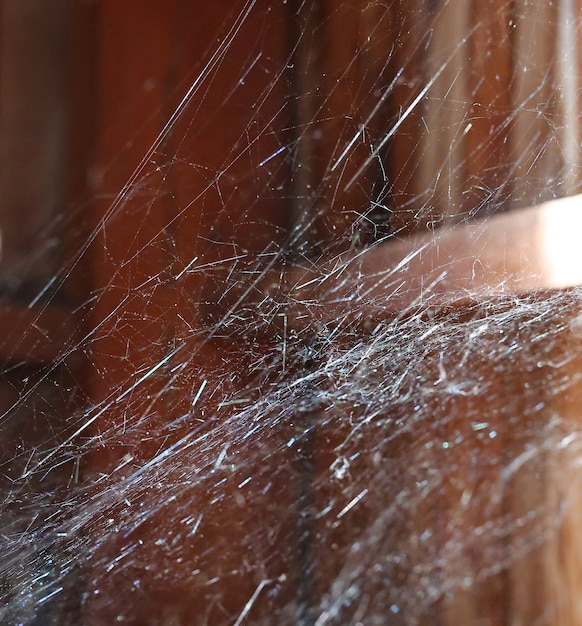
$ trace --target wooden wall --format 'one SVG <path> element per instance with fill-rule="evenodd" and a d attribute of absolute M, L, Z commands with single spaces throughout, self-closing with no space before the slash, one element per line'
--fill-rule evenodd
<path fill-rule="evenodd" d="M 257 277 L 269 263 L 281 272 L 279 255 L 325 262 L 325 256 L 361 247 L 394 233 L 402 235 L 539 202 L 576 191 L 579 183 L 577 10 L 572 3 L 396 1 L 386 6 L 357 0 L 306 3 L 232 0 L 202 5 L 185 0 L 54 2 L 1 2 L 0 87 L 0 226 L 5 247 L 3 289 L 28 307 L 8 310 L 10 320 L 24 321 L 23 341 L 3 344 L 5 361 L 65 364 L 87 396 L 87 422 L 79 433 L 94 446 L 80 471 L 85 480 L 113 484 L 154 461 L 161 450 L 188 435 L 193 398 L 202 393 L 209 428 L 232 417 L 236 409 L 221 407 L 221 398 L 253 388 L 249 403 L 281 372 L 258 372 L 253 363 L 266 362 L 282 338 L 256 338 L 212 323 L 203 306 L 210 293 L 227 296 L 235 276 Z M 168 570 L 168 585 L 160 587 L 155 569 L 168 555 L 153 545 L 161 530 L 179 538 L 178 502 L 163 507 L 142 525 L 103 542 L 88 566 L 83 623 L 144 622 L 196 623 L 194 615 L 205 615 L 209 623 L 237 623 L 236 616 L 315 623 L 314 612 L 368 522 L 380 518 L 384 501 L 395 494 L 378 482 L 378 463 L 361 463 L 376 499 L 339 530 L 313 510 L 340 496 L 331 485 L 315 493 L 307 483 L 323 479 L 345 432 L 311 426 L 321 418 L 316 409 L 297 418 L 312 433 L 300 447 L 273 458 L 293 435 L 286 427 L 271 434 L 247 471 L 257 477 L 246 500 L 226 477 L 220 509 L 210 507 L 213 495 L 193 486 L 183 497 L 216 513 Z M 577 544 L 578 503 L 573 499 L 572 515 L 565 518 L 562 540 L 512 562 L 512 534 L 491 549 L 512 563 L 484 586 L 444 596 L 435 608 L 433 623 L 580 623 L 574 600 L 580 561 L 567 555 Z M 525 384 L 540 385 L 539 402 L 547 402 L 542 430 L 554 410 L 575 415 L 579 393 L 573 392 L 563 402 L 546 393 L 543 379 L 507 359 L 502 368 L 489 372 L 492 401 L 457 399 L 440 407 L 452 432 L 469 430 L 463 415 L 483 411 L 500 436 L 491 444 L 491 455 L 507 462 L 537 424 L 529 422 L 510 431 L 501 421 L 509 403 L 514 415 L 531 410 L 535 397 L 520 392 Z M 447 527 L 462 496 L 454 472 L 464 475 L 474 490 L 490 488 L 503 468 L 493 462 L 481 475 L 461 446 L 446 457 L 439 451 L 428 460 L 436 466 L 450 464 L 439 506 L 426 502 L 390 532 L 395 542 L 416 540 L 423 523 L 439 525 L 441 546 L 450 546 Z M 533 471 L 516 472 L 488 514 L 510 513 L 520 520 L 546 500 L 559 504 L 560 461 L 549 455 Z M 31 319 L 24 314 L 55 275 L 60 289 L 47 291 L 48 308 Z M 444 571 L 441 576 L 478 578 L 479 558 L 469 553 L 460 571 Z M 370 610 L 382 607 L 388 596 L 381 577 L 370 579 Z M 107 569 L 130 546 L 139 571 Z M 422 371 L 427 385 L 437 384 L 442 372 L 434 361 Z M 560 360 L 569 347 L 557 340 L 544 355 Z M 130 500 L 119 509 L 119 520 L 130 519 L 140 502 Z M 266 579 L 276 590 L 245 606 Z M 475 525 L 480 511 L 470 510 L 454 523 Z M 396 573 L 415 585 L 414 563 Z M 126 428 L 143 427 L 143 437 L 126 438 Z M 488 371 L 482 355 L 466 365 Z M 574 471 L 565 492 L 571 494 L 580 479 Z M 440 365 L 449 371 L 457 367 L 452 354 Z M 43 92 L 46 105 L 40 109 L 31 93 Z M 98 518 L 93 527 L 96 537 L 106 536 Z M 253 528 L 253 553 L 245 542 Z M 23 55 L 36 59 L 23 70 Z M 516 328 L 514 341 L 528 341 Z M 48 246 L 47 232 L 60 245 Z M 434 431 L 445 442 L 450 432 Z M 179 423 L 166 438 L 164 428 Z"/>

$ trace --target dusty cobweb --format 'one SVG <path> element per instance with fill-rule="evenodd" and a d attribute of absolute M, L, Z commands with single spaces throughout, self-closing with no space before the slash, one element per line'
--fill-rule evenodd
<path fill-rule="evenodd" d="M 568 64 L 575 56 L 579 20 L 566 0 L 551 11 L 536 4 L 489 2 L 485 12 L 472 2 L 358 3 L 241 3 L 221 18 L 200 62 L 174 81 L 172 107 L 120 192 L 102 200 L 100 218 L 53 276 L 27 302 L 47 308 L 59 300 L 59 287 L 80 264 L 105 265 L 76 314 L 80 330 L 52 365 L 39 372 L 17 362 L 3 371 L 14 390 L 2 407 L 2 624 L 341 624 L 502 623 L 499 615 L 528 615 L 529 623 L 552 623 L 559 591 L 537 593 L 558 586 L 551 555 L 575 502 L 581 442 L 577 411 L 581 373 L 580 289 L 512 292 L 501 279 L 487 293 L 466 291 L 461 305 L 449 306 L 433 282 L 399 311 L 389 314 L 384 287 L 403 267 L 380 267 L 373 291 L 357 282 L 358 252 L 463 223 L 578 192 L 576 123 L 577 71 Z M 501 84 L 472 53 L 511 46 L 514 61 L 506 89 L 485 103 L 482 88 Z M 241 122 L 207 159 L 196 146 L 239 108 Z M 129 223 L 132 229 L 129 252 L 111 237 Z M 318 283 L 317 300 L 298 287 L 308 273 Z M 333 43 L 344 29 L 359 36 L 350 46 Z M 561 33 L 550 52 L 535 53 L 554 33 Z M 288 35 L 283 45 L 268 43 L 275 28 Z M 125 128 L 124 143 L 139 137 L 141 129 Z M 469 141 L 486 119 L 490 130 Z M 447 279 L 446 265 L 435 281 Z"/>

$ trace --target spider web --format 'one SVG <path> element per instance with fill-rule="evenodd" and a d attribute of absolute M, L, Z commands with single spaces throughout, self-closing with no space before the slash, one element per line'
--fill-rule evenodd
<path fill-rule="evenodd" d="M 389 316 L 385 286 L 401 267 L 379 267 L 367 292 L 352 276 L 362 250 L 435 236 L 442 229 L 579 192 L 577 48 L 578 19 L 572 4 L 447 1 L 385 5 L 362 3 L 249 2 L 193 28 L 207 32 L 204 58 L 175 79 L 157 136 L 127 125 L 136 102 L 166 85 L 147 85 L 130 100 L 108 104 L 119 115 L 111 130 L 138 160 L 132 173 L 112 157 L 93 173 L 100 219 L 86 218 L 87 206 L 75 208 L 83 233 L 78 249 L 63 255 L 60 268 L 26 300 L 31 307 L 56 305 L 68 275 L 93 262 L 91 291 L 75 312 L 78 330 L 48 369 L 14 363 L 3 372 L 10 390 L 2 399 L 2 622 L 6 624 L 306 624 L 550 624 L 573 611 L 577 564 L 564 566 L 565 554 L 576 545 L 582 323 L 579 288 L 511 293 L 500 279 L 488 293 L 466 291 L 463 306 L 448 306 L 435 297 L 450 268 L 445 266 L 415 300 Z M 498 90 L 503 72 L 496 49 L 512 49 L 509 92 L 500 90 L 483 106 L 483 93 Z M 54 246 L 54 228 L 70 218 L 59 215 L 51 219 L 43 246 Z M 300 285 L 309 270 L 317 273 L 317 298 Z"/>

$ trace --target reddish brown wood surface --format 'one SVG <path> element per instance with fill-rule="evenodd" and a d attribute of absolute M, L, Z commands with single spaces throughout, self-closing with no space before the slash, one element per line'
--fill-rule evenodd
<path fill-rule="evenodd" d="M 250 353 L 245 342 L 208 340 L 214 333 L 197 308 L 207 280 L 213 283 L 216 267 L 245 267 L 273 241 L 281 241 L 287 220 L 284 157 L 275 155 L 285 139 L 282 130 L 288 123 L 284 74 L 286 47 L 283 6 L 234 0 L 201 7 L 189 1 L 122 3 L 113 0 L 99 3 L 99 90 L 98 156 L 92 171 L 96 203 L 94 209 L 94 240 L 90 253 L 95 299 L 89 345 L 93 367 L 90 381 L 93 399 L 102 416 L 86 432 L 108 443 L 89 460 L 85 475 L 108 474 L 118 466 L 124 474 L 146 466 L 165 447 L 188 436 L 193 423 L 222 431 L 224 439 L 213 462 L 224 475 L 217 503 L 215 491 L 198 488 L 195 478 L 175 503 L 155 514 L 129 536 L 108 542 L 97 555 L 91 578 L 95 591 L 82 619 L 92 625 L 121 619 L 137 624 L 169 615 L 218 623 L 226 616 L 240 614 L 262 580 L 248 574 L 254 563 L 271 563 L 262 576 L 292 590 L 282 595 L 293 600 L 293 575 L 280 579 L 281 572 L 296 571 L 294 547 L 296 490 L 293 465 L 289 465 L 287 478 L 273 483 L 260 457 L 245 470 L 255 478 L 247 491 L 232 483 L 234 475 L 220 465 L 220 452 L 233 442 L 221 426 L 240 407 L 220 404 L 238 389 L 261 388 L 253 379 L 254 358 L 262 359 L 270 348 L 256 343 Z M 157 565 L 169 557 L 163 538 L 184 529 L 178 510 L 188 505 L 191 516 L 201 516 L 199 531 L 180 548 L 182 558 L 163 582 Z M 133 556 L 140 587 L 123 567 L 108 574 L 104 568 L 136 540 L 142 548 Z M 148 425 L 143 441 L 127 440 L 122 425 L 125 419 Z M 261 449 L 264 456 L 281 444 L 288 435 L 283 428 Z M 269 605 L 265 592 L 248 618 L 282 608 Z M 192 416 L 170 431 L 171 440 L 158 438 L 168 426 L 183 415 Z M 249 552 L 246 540 L 250 531 L 257 536 L 255 552 Z M 201 412 L 191 405 L 198 392 L 204 390 Z M 175 481 L 185 470 L 177 461 Z M 282 536 L 270 535 L 270 528 L 279 528 Z M 162 544 L 154 543 L 163 528 Z M 280 550 L 274 539 L 289 547 Z"/>
<path fill-rule="evenodd" d="M 87 475 L 108 474 L 126 454 L 122 419 L 146 420 L 153 433 L 185 412 L 203 381 L 217 399 L 205 399 L 206 412 L 226 420 L 235 413 L 218 406 L 221 393 L 252 387 L 257 395 L 268 382 L 244 374 L 273 344 L 255 341 L 250 332 L 218 341 L 215 322 L 234 309 L 256 317 L 266 294 L 277 300 L 291 327 L 320 331 L 349 321 L 357 337 L 366 325 L 433 303 L 457 316 L 468 298 L 485 306 L 499 297 L 579 284 L 579 272 L 566 276 L 564 270 L 582 267 L 575 242 L 563 243 L 577 211 L 565 205 L 541 207 L 499 218 L 400 239 L 357 252 L 342 252 L 346 245 L 358 248 L 348 229 L 377 182 L 379 163 L 370 157 L 368 132 L 380 146 L 387 128 L 421 95 L 426 75 L 414 84 L 398 82 L 392 120 L 386 121 L 382 91 L 395 68 L 388 66 L 378 94 L 365 69 L 371 65 L 378 76 L 395 27 L 403 38 L 414 24 L 409 14 L 393 25 L 385 8 L 353 3 L 330 3 L 323 31 L 320 18 L 299 17 L 303 43 L 294 54 L 298 65 L 296 119 L 292 122 L 282 68 L 287 62 L 288 12 L 261 2 L 247 15 L 242 0 L 209 6 L 205 12 L 185 0 L 131 4 L 106 0 L 99 5 L 100 34 L 98 155 L 91 175 L 98 201 L 94 211 L 94 243 L 90 256 L 96 297 L 90 342 L 93 371 L 91 386 L 95 405 L 108 408 L 86 433 L 109 442 L 86 468 Z M 345 431 L 335 427 L 308 429 L 320 417 L 316 410 L 301 424 L 312 433 L 299 452 L 277 457 L 277 481 L 268 475 L 271 452 L 290 438 L 285 428 L 263 440 L 261 453 L 247 468 L 259 484 L 246 500 L 226 476 L 221 502 L 175 568 L 167 587 L 161 589 L 146 564 L 163 562 L 165 552 L 150 545 L 161 527 L 172 533 L 180 523 L 171 504 L 131 535 L 145 544 L 132 558 L 143 565 L 139 592 L 128 575 L 92 570 L 90 580 L 103 595 L 87 604 L 87 624 L 114 620 L 183 619 L 204 614 L 209 623 L 239 617 L 264 580 L 284 586 L 276 606 L 263 594 L 249 606 L 248 620 L 270 619 L 284 602 L 312 603 L 329 589 L 340 567 L 358 564 L 351 550 L 361 528 L 381 516 L 384 504 L 402 485 L 380 484 L 381 459 L 363 458 L 355 468 L 370 477 L 370 498 L 357 507 L 364 490 L 351 491 L 323 483 Z M 491 453 L 497 461 L 483 471 L 466 458 L 463 446 L 448 454 L 436 449 L 421 460 L 435 467 L 451 464 L 439 503 L 423 502 L 391 536 L 408 542 L 419 560 L 429 558 L 418 540 L 428 521 L 438 527 L 438 547 L 452 547 L 447 523 L 462 495 L 455 473 L 462 473 L 471 489 L 490 488 L 505 461 L 499 449 L 519 450 L 525 442 L 518 428 L 492 444 Z M 529 607 L 526 598 L 539 585 L 532 574 L 547 555 L 538 553 L 508 569 L 509 587 L 503 579 L 441 599 L 440 622 L 453 625 L 483 618 L 476 607 L 487 603 L 492 624 L 510 614 L 517 620 L 538 614 L 545 597 L 541 592 Z M 495 428 L 507 403 L 519 415 L 523 375 L 508 362 L 504 371 L 491 376 L 492 401 L 456 399 L 437 407 L 448 420 L 430 436 L 447 442 L 451 431 L 469 431 L 462 414 L 482 410 Z M 273 242 L 281 243 L 290 221 L 318 215 L 308 243 L 327 246 L 339 232 L 338 254 L 311 266 L 270 272 L 254 261 Z M 476 178 L 505 154 L 506 93 L 498 98 L 495 87 L 479 86 L 476 103 L 486 109 L 469 141 Z M 413 132 L 420 112 L 413 106 L 390 150 L 396 197 L 409 209 L 419 198 L 409 148 L 426 149 Z M 546 461 L 537 474 L 515 472 L 502 497 L 487 513 L 512 510 L 519 519 L 544 498 Z M 309 173 L 290 172 L 278 152 L 291 135 L 306 144 L 297 151 Z M 159 442 L 149 435 L 132 449 L 130 472 L 155 458 Z M 468 551 L 458 570 L 442 572 L 454 581 L 481 568 L 480 557 Z M 102 564 L 115 559 L 129 543 L 122 538 L 103 547 Z M 313 514 L 331 498 L 339 527 Z M 192 489 L 192 508 L 210 506 L 213 494 Z M 369 600 L 381 607 L 384 587 L 372 577 Z M 424 371 L 428 384 L 438 381 L 441 373 L 433 361 Z M 480 511 L 470 510 L 456 522 L 470 529 Z M 427 221 L 404 218 L 396 224 L 411 232 Z M 400 577 L 415 582 L 414 566 L 401 565 Z M 507 50 L 497 51 L 504 72 L 499 81 L 505 89 Z M 255 579 L 247 573 L 267 561 L 270 569 Z M 414 463 L 408 474 L 403 460 L 402 484 L 414 479 Z M 542 240 L 555 226 L 559 245 Z M 494 186 L 506 173 L 500 168 L 486 184 Z M 422 61 L 412 50 L 410 77 Z M 200 304 L 219 294 L 214 312 Z M 317 494 L 309 493 L 309 479 L 323 486 Z M 290 187 L 296 207 L 283 198 Z M 567 579 L 576 580 L 576 566 L 570 567 Z M 443 366 L 455 367 L 453 351 Z M 218 428 L 228 446 L 233 437 Z M 474 447 L 487 455 L 486 441 Z M 474 367 L 489 365 L 475 356 Z M 370 427 L 370 440 L 381 436 Z M 186 435 L 185 425 L 172 436 Z M 565 261 L 556 253 L 571 252 Z"/>

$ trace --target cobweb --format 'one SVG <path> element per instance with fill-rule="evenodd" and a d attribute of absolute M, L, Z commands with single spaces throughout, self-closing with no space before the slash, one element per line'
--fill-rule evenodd
<path fill-rule="evenodd" d="M 248 2 L 194 27 L 205 34 L 204 54 L 170 83 L 171 102 L 156 137 L 140 148 L 133 173 L 97 194 L 98 221 L 85 205 L 51 220 L 47 234 L 69 221 L 82 224 L 82 240 L 27 302 L 33 309 L 61 303 L 61 287 L 80 266 L 93 272 L 90 292 L 74 313 L 79 335 L 71 338 L 50 367 L 6 365 L 2 415 L 1 623 L 6 624 L 157 624 L 161 625 L 264 624 L 577 624 L 578 538 L 582 332 L 580 289 L 511 291 L 500 278 L 487 292 L 466 290 L 461 305 L 435 298 L 448 266 L 401 310 L 391 313 L 385 287 L 402 267 L 378 266 L 371 291 L 356 280 L 360 251 L 435 236 L 440 230 L 579 192 L 577 41 L 580 22 L 572 3 L 518 2 Z M 114 127 L 129 155 L 144 128 Z M 103 164 L 95 179 L 116 171 L 124 154 Z M 145 91 L 114 105 L 124 112 L 149 93 Z M 500 50 L 510 50 L 503 68 Z M 224 138 L 211 139 L 224 126 Z"/>

